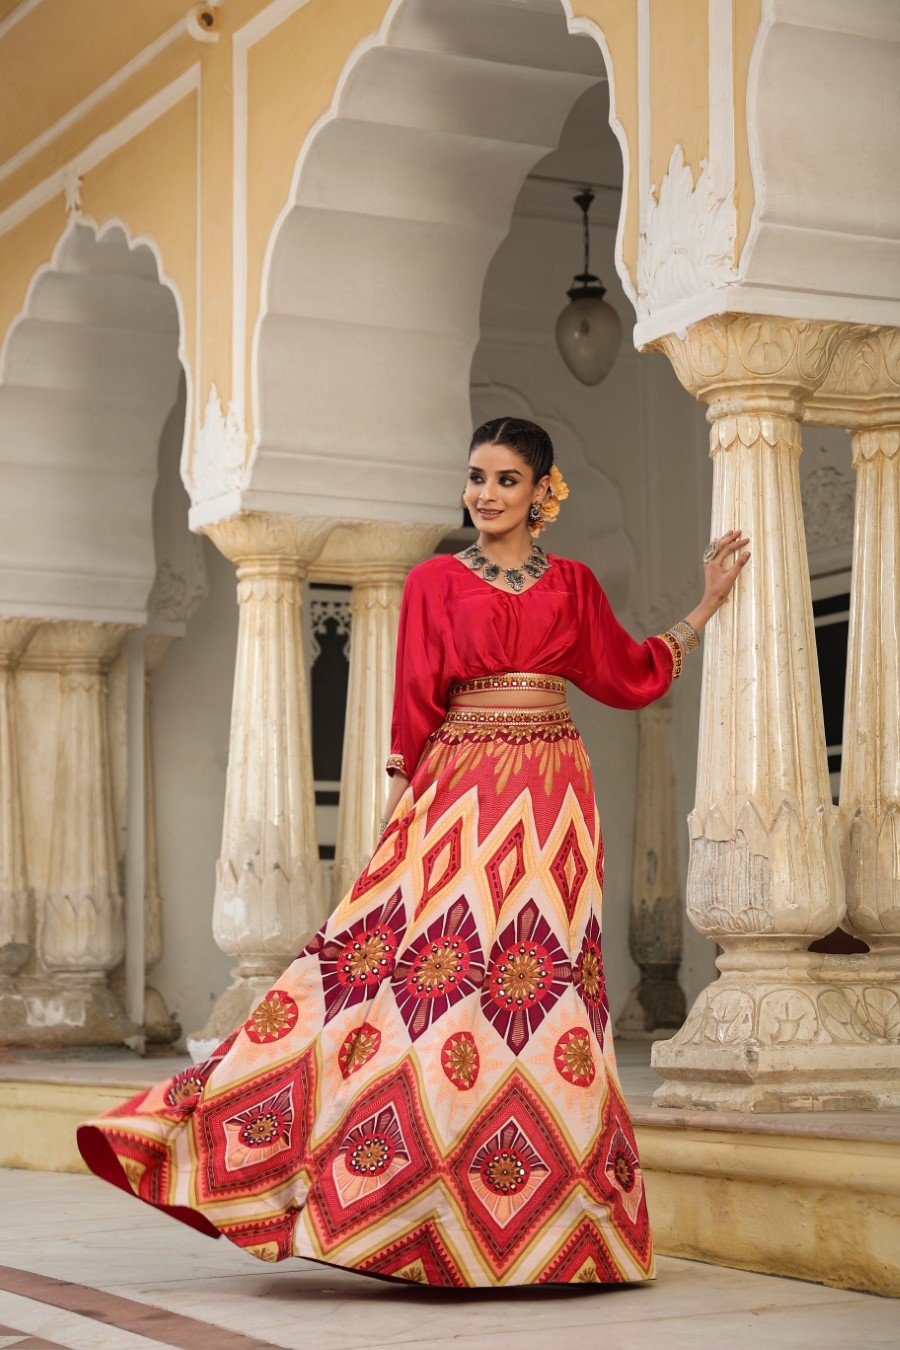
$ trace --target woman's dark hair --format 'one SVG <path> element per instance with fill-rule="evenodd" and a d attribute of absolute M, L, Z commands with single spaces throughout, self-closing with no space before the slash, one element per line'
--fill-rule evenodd
<path fill-rule="evenodd" d="M 502 444 L 513 450 L 531 467 L 534 483 L 549 472 L 554 460 L 554 451 L 551 439 L 546 431 L 534 422 L 512 417 L 501 417 L 485 422 L 473 432 L 468 454 L 483 444 Z"/>

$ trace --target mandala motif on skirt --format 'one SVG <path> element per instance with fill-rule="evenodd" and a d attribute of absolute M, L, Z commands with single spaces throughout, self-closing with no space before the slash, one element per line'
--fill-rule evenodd
<path fill-rule="evenodd" d="M 461 896 L 409 948 L 396 968 L 393 983 L 396 1002 L 412 1041 L 416 1040 L 453 1005 L 480 986 L 484 977 L 484 963 L 475 920 L 467 900 Z"/>
<path fill-rule="evenodd" d="M 165 1103 L 179 1114 L 192 1110 L 199 1100 L 208 1079 L 214 1067 L 214 1062 L 208 1062 L 190 1065 L 174 1076 L 163 1094 Z"/>
<path fill-rule="evenodd" d="M 463 1207 L 467 1224 L 473 1228 L 482 1253 L 498 1271 L 511 1264 L 538 1226 L 547 1221 L 576 1183 L 577 1164 L 570 1154 L 543 1099 L 518 1075 L 513 1076 L 499 1094 L 493 1094 L 448 1162 L 449 1176 Z"/>
<path fill-rule="evenodd" d="M 596 1066 L 588 1028 L 576 1026 L 565 1032 L 558 1040 L 554 1052 L 554 1064 L 561 1077 L 574 1086 L 587 1087 L 592 1083 L 596 1075 Z"/>
<path fill-rule="evenodd" d="M 472 1088 L 477 1080 L 480 1069 L 480 1057 L 474 1036 L 469 1031 L 459 1031 L 445 1041 L 441 1051 L 441 1067 L 448 1080 L 461 1091 L 467 1091 Z"/>
<path fill-rule="evenodd" d="M 316 1180 L 307 1197 L 308 1213 L 322 1250 L 326 1252 L 355 1232 L 370 1227 L 375 1231 L 390 1213 L 407 1205 L 423 1188 L 433 1184 L 439 1165 L 418 1098 L 418 1086 L 413 1068 L 406 1060 L 390 1075 L 378 1081 L 358 1098 L 348 1116 L 311 1159 L 311 1174 Z"/>
<path fill-rule="evenodd" d="M 584 1005 L 597 1041 L 602 1046 L 609 1018 L 609 1012 L 602 959 L 601 930 L 596 915 L 592 914 L 586 927 L 582 944 L 573 969 L 573 983 Z"/>
<path fill-rule="evenodd" d="M 371 998 L 383 982 L 392 975 L 405 923 L 405 911 L 399 888 L 383 904 L 357 920 L 347 929 L 326 940 L 321 933 L 308 945 L 307 954 L 318 954 L 325 1007 L 324 1023 L 328 1022 L 344 1009 Z"/>
<path fill-rule="evenodd" d="M 291 1146 L 291 1134 L 294 1118 L 292 1088 L 290 1084 L 224 1122 L 223 1127 L 226 1139 L 224 1158 L 226 1168 L 233 1172 L 250 1165 L 268 1160 Z"/>
<path fill-rule="evenodd" d="M 564 991 L 573 974 L 566 954 L 535 901 L 531 900 L 497 937 L 491 952 L 486 981 L 482 991 L 482 1010 L 515 1054 L 520 1053 L 533 1033 Z"/>
<path fill-rule="evenodd" d="M 609 1208 L 615 1226 L 637 1257 L 645 1263 L 651 1255 L 651 1239 L 642 1169 L 636 1149 L 630 1115 L 615 1085 L 611 1082 L 601 1135 L 584 1171 L 589 1187 Z"/>
<path fill-rule="evenodd" d="M 409 1165 L 410 1157 L 399 1120 L 393 1107 L 388 1105 L 353 1128 L 345 1138 L 334 1161 L 332 1175 L 343 1205 L 347 1205 L 379 1189 Z"/>
<path fill-rule="evenodd" d="M 342 1077 L 346 1079 L 359 1070 L 376 1055 L 381 1044 L 382 1036 L 381 1031 L 369 1023 L 365 1022 L 350 1031 L 343 1041 L 338 1054 L 338 1060 Z"/>
<path fill-rule="evenodd" d="M 294 999 L 283 990 L 275 989 L 270 991 L 252 1012 L 244 1027 L 249 1040 L 255 1044 L 268 1044 L 282 1039 L 296 1026 L 298 1019 L 298 1008 Z"/>
<path fill-rule="evenodd" d="M 259 1194 L 300 1169 L 311 1127 L 316 1091 L 314 1050 L 310 1050 L 272 1072 L 240 1082 L 211 1100 L 205 1095 L 190 1118 L 193 1138 L 190 1146 L 197 1160 L 195 1177 L 201 1202 L 221 1200 L 239 1195 Z"/>

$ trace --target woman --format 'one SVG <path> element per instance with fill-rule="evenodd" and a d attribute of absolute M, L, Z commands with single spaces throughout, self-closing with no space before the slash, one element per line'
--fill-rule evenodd
<path fill-rule="evenodd" d="M 598 701 L 635 709 L 665 694 L 702 627 L 726 598 L 749 554 L 725 570 L 722 560 L 748 542 L 733 530 L 707 549 L 706 592 L 695 610 L 666 633 L 637 643 L 618 623 L 588 566 L 544 551 L 533 541 L 568 494 L 546 432 L 529 421 L 499 418 L 479 427 L 472 438 L 464 500 L 480 531 L 477 543 L 457 554 L 431 557 L 408 573 L 401 607 L 389 772 L 393 778 L 378 846 L 352 889 L 247 1020 L 210 1057 L 78 1129 L 82 1157 L 97 1174 L 214 1237 L 223 1234 L 264 1261 L 299 1255 L 377 1276 L 440 1286 L 642 1281 L 656 1277 L 640 1164 L 616 1069 L 601 955 L 602 842 L 589 762 L 564 698 L 566 677 Z"/>

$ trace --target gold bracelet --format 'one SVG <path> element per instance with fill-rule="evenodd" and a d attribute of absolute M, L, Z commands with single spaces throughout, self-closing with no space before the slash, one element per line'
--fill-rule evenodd
<path fill-rule="evenodd" d="M 680 676 L 682 668 L 683 650 L 680 640 L 670 630 L 656 635 L 663 640 L 669 648 L 672 654 L 673 662 L 672 681 L 676 679 Z"/>

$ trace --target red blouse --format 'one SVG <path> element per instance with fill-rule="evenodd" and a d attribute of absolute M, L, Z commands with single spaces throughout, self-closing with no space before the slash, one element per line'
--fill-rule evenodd
<path fill-rule="evenodd" d="M 430 557 L 409 571 L 403 591 L 398 631 L 389 774 L 399 770 L 396 756 L 402 756 L 404 775 L 412 777 L 428 736 L 445 718 L 449 686 L 456 680 L 507 671 L 527 671 L 562 676 L 599 702 L 618 708 L 637 709 L 664 695 L 672 683 L 674 658 L 669 644 L 657 635 L 638 643 L 619 623 L 600 584 L 586 563 L 547 553 L 551 566 L 520 594 L 499 590 L 452 554 Z"/>

